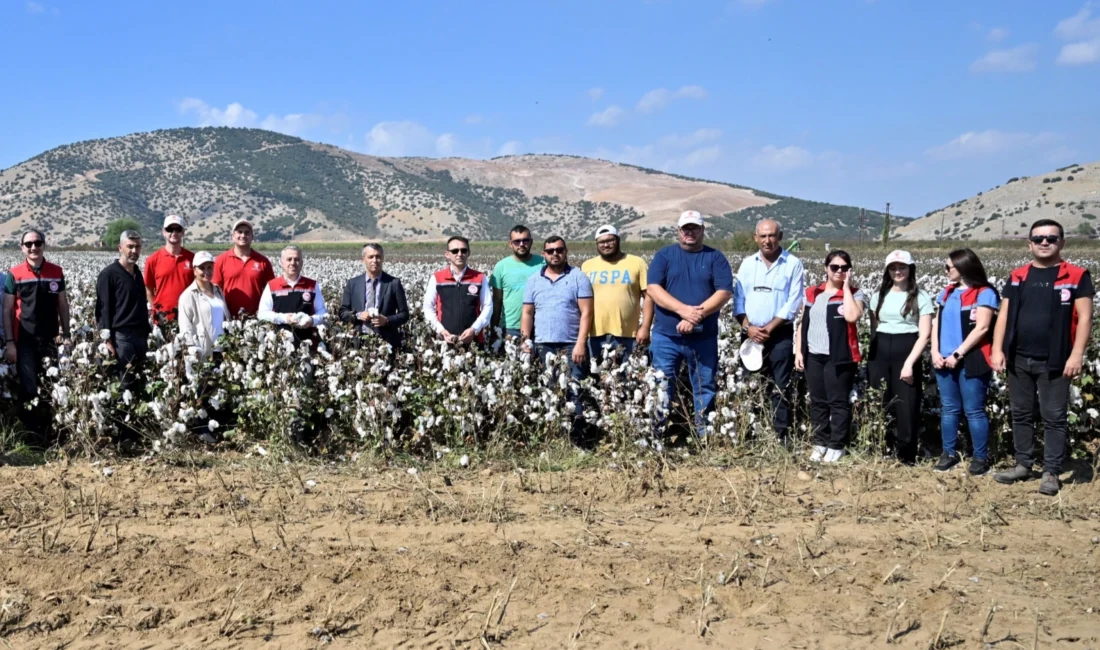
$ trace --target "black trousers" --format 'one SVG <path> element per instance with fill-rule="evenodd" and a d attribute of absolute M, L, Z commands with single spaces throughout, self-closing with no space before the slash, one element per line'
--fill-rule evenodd
<path fill-rule="evenodd" d="M 49 436 L 52 413 L 50 401 L 46 395 L 38 395 L 38 379 L 43 370 L 43 359 L 49 357 L 55 364 L 57 360 L 57 347 L 52 337 L 36 337 L 22 330 L 16 341 L 17 358 L 16 367 L 19 383 L 19 395 L 21 403 L 20 414 L 21 421 L 30 438 L 27 442 L 33 446 L 45 447 L 50 443 Z M 30 406 L 35 397 L 39 398 L 36 405 Z"/>
<path fill-rule="evenodd" d="M 813 428 L 813 445 L 838 450 L 845 448 L 849 440 L 852 422 L 852 406 L 849 398 L 856 378 L 857 364 L 851 362 L 835 363 L 828 355 L 810 354 L 804 359 L 806 379 L 810 396 L 810 415 Z"/>
<path fill-rule="evenodd" d="M 785 440 L 790 426 L 790 383 L 794 367 L 793 326 L 788 325 L 777 329 L 764 345 L 763 354 L 763 364 L 759 373 L 771 379 L 770 399 L 774 415 L 773 425 L 779 440 Z"/>
<path fill-rule="evenodd" d="M 894 447 L 899 459 L 906 462 L 915 461 L 918 448 L 923 369 L 923 359 L 918 359 L 913 368 L 913 380 L 911 384 L 900 379 L 901 371 L 919 336 L 917 333 L 895 334 L 877 333 L 872 341 L 868 363 L 868 372 L 871 386 L 883 392 L 882 396 L 884 408 L 894 424 L 894 435 L 888 434 L 888 443 Z"/>
<path fill-rule="evenodd" d="M 132 328 L 122 328 L 112 330 L 112 336 L 117 362 L 114 370 L 120 378 L 122 391 L 130 390 L 134 397 L 143 389 L 143 369 L 148 350 L 148 331 L 144 329 Z"/>
<path fill-rule="evenodd" d="M 1070 386 L 1070 379 L 1063 376 L 1062 371 L 1047 370 L 1046 361 L 1017 356 L 1008 368 L 1008 383 L 1016 463 L 1031 469 L 1035 461 L 1035 428 L 1034 423 L 1036 407 L 1042 419 L 1044 431 L 1044 451 L 1043 472 L 1061 473 L 1066 453 L 1067 427 L 1067 414 Z"/>

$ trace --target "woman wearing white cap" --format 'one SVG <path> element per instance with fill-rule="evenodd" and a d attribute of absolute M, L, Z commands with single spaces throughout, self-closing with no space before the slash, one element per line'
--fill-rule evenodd
<path fill-rule="evenodd" d="M 916 277 L 916 266 L 909 252 L 896 250 L 887 256 L 882 282 L 878 291 L 870 297 L 872 335 L 868 360 L 868 369 L 871 385 L 882 391 L 883 405 L 895 424 L 886 431 L 896 431 L 894 439 L 888 441 L 894 448 L 901 463 L 910 464 L 916 462 L 923 372 L 922 355 L 930 340 L 934 308 L 931 297 L 919 289 Z"/>
<path fill-rule="evenodd" d="M 224 294 L 220 288 L 213 284 L 214 256 L 205 250 L 195 254 L 193 266 L 194 282 L 184 290 L 180 296 L 178 312 L 180 336 L 187 345 L 198 348 L 200 358 L 206 360 L 210 358 L 215 350 L 215 343 L 223 331 L 223 325 L 226 315 L 226 306 Z"/>

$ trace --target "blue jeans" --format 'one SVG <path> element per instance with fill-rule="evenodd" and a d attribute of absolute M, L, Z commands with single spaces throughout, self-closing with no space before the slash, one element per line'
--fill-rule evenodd
<path fill-rule="evenodd" d="M 694 421 L 697 429 L 705 426 L 706 416 L 714 407 L 716 392 L 716 373 L 718 365 L 718 341 L 716 336 L 704 337 L 695 335 L 683 336 L 669 336 L 654 330 L 650 346 L 653 368 L 662 371 L 667 379 L 670 402 L 675 393 L 680 364 L 685 362 L 692 390 L 694 405 Z"/>
<path fill-rule="evenodd" d="M 579 364 L 574 363 L 571 358 L 571 353 L 575 343 L 535 343 L 535 349 L 536 355 L 541 362 L 545 363 L 548 356 L 552 354 L 560 354 L 565 356 L 568 361 L 571 379 L 580 382 L 585 378 L 585 363 Z M 574 418 L 581 418 L 583 411 L 580 390 L 575 391 L 570 387 L 570 396 L 574 406 Z"/>
<path fill-rule="evenodd" d="M 603 361 L 605 353 L 604 347 L 612 348 L 617 347 L 621 348 L 621 352 L 620 361 L 624 361 L 630 357 L 635 346 L 635 339 L 632 337 L 619 337 L 609 334 L 598 337 L 593 336 L 589 338 L 587 343 L 589 358 L 599 363 Z"/>
<path fill-rule="evenodd" d="M 521 329 L 510 329 L 506 328 L 504 331 L 505 335 L 516 338 L 521 338 Z"/>
<path fill-rule="evenodd" d="M 941 429 L 943 449 L 944 454 L 950 455 L 955 453 L 961 416 L 965 413 L 973 446 L 974 459 L 988 460 L 989 421 L 985 408 L 987 392 L 993 373 L 988 373 L 975 377 L 969 377 L 964 368 L 959 367 L 954 369 L 937 369 L 935 373 L 941 401 Z"/>

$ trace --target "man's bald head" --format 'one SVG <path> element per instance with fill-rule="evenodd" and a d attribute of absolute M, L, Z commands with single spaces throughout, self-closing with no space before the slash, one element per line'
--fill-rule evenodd
<path fill-rule="evenodd" d="M 775 260 L 781 252 L 780 243 L 782 239 L 782 232 L 780 224 L 776 221 L 771 219 L 764 219 L 757 223 L 754 235 L 754 241 L 756 242 L 763 257 L 769 260 Z"/>

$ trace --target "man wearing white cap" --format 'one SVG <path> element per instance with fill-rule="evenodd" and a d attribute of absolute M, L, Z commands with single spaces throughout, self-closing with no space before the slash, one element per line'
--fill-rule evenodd
<path fill-rule="evenodd" d="M 167 215 L 163 223 L 163 233 L 165 245 L 147 258 L 144 267 L 144 278 L 148 303 L 152 306 L 154 321 L 165 319 L 170 320 L 175 318 L 180 295 L 193 281 L 192 267 L 195 254 L 183 247 L 185 224 L 181 217 L 174 215 Z"/>
<path fill-rule="evenodd" d="M 664 247 L 656 253 L 648 268 L 647 298 L 652 298 L 656 306 L 650 351 L 654 367 L 662 371 L 668 379 L 670 398 L 675 394 L 675 383 L 681 363 L 686 364 L 694 398 L 696 433 L 703 434 L 707 415 L 713 409 L 716 392 L 716 373 L 718 365 L 718 313 L 733 294 L 733 273 L 723 253 L 703 244 L 705 229 L 703 218 L 698 211 L 688 210 L 681 215 L 678 222 L 678 243 Z"/>
<path fill-rule="evenodd" d="M 785 442 L 790 422 L 788 393 L 794 364 L 793 324 L 801 306 L 804 287 L 804 268 L 801 261 L 781 246 L 783 233 L 779 222 L 766 218 L 756 225 L 754 239 L 758 247 L 758 252 L 743 259 L 737 273 L 734 296 L 734 317 L 741 325 L 745 347 L 758 347 L 763 361 L 758 369 L 772 380 L 770 395 L 773 411 L 773 424 L 778 440 Z"/>
<path fill-rule="evenodd" d="M 592 286 L 594 297 L 593 321 L 588 338 L 589 357 L 599 363 L 611 347 L 621 347 L 623 358 L 629 357 L 635 345 L 649 343 L 654 312 L 652 300 L 644 300 L 647 284 L 647 264 L 640 257 L 623 253 L 617 227 L 608 224 L 597 228 L 595 236 L 599 257 L 587 260 L 582 266 L 582 272 L 588 276 Z"/>
<path fill-rule="evenodd" d="M 267 257 L 252 249 L 253 233 L 253 224 L 246 219 L 239 219 L 234 223 L 232 231 L 233 247 L 217 257 L 215 261 L 213 283 L 223 289 L 230 318 L 237 318 L 242 312 L 248 315 L 254 315 L 258 310 L 261 296 L 265 287 L 275 276 L 271 262 Z"/>

